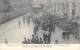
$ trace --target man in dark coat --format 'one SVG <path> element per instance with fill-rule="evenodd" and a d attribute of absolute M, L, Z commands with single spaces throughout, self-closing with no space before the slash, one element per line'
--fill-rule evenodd
<path fill-rule="evenodd" d="M 32 35 L 31 43 L 35 44 L 36 43 L 35 40 L 34 35 Z"/>
<path fill-rule="evenodd" d="M 31 44 L 31 43 L 30 39 L 27 39 L 27 44 Z"/>
<path fill-rule="evenodd" d="M 39 44 L 43 44 L 42 38 L 40 38 Z"/>
<path fill-rule="evenodd" d="M 35 39 L 36 44 L 39 44 L 39 39 L 37 35 Z"/>
<path fill-rule="evenodd" d="M 62 37 L 65 41 L 65 35 L 66 37 L 65 32 L 62 33 Z"/>
<path fill-rule="evenodd" d="M 62 35 L 64 40 L 67 39 L 69 40 L 70 34 L 70 32 L 68 31 L 65 32 L 64 31 Z"/>
<path fill-rule="evenodd" d="M 5 43 L 8 44 L 8 41 L 6 37 L 5 39 Z"/>
<path fill-rule="evenodd" d="M 26 36 L 25 38 L 24 36 L 24 41 L 21 43 L 26 44 L 27 44 Z"/>
<path fill-rule="evenodd" d="M 47 41 L 49 45 L 51 41 L 51 32 L 49 32 L 49 34 L 47 36 Z"/>
<path fill-rule="evenodd" d="M 43 35 L 43 39 L 45 45 L 46 44 L 48 43 L 48 36 L 45 32 Z"/>

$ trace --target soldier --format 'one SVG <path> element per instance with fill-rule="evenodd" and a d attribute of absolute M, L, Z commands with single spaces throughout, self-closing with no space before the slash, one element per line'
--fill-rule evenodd
<path fill-rule="evenodd" d="M 20 19 L 18 21 L 19 27 L 20 29 L 21 25 Z"/>
<path fill-rule="evenodd" d="M 30 22 L 31 16 L 28 16 L 27 21 L 30 25 Z"/>
<path fill-rule="evenodd" d="M 24 15 L 23 18 L 23 22 L 25 25 L 25 20 L 26 20 Z"/>
<path fill-rule="evenodd" d="M 37 35 L 37 32 L 39 28 L 38 24 L 37 23 L 34 27 L 34 31 L 33 29 L 35 35 L 36 33 Z"/>

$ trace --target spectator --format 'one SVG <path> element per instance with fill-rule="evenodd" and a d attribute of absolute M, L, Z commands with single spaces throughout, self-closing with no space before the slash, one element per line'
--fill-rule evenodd
<path fill-rule="evenodd" d="M 32 35 L 32 37 L 31 41 L 34 45 L 36 42 L 36 41 L 34 37 L 34 35 Z"/>
<path fill-rule="evenodd" d="M 65 32 L 62 33 L 62 37 L 65 41 L 65 37 L 66 35 L 65 36 L 66 32 Z"/>
<path fill-rule="evenodd" d="M 8 41 L 6 37 L 5 40 L 5 44 L 8 44 Z"/>
<path fill-rule="evenodd" d="M 55 40 L 55 44 L 58 44 L 58 40 Z"/>
<path fill-rule="evenodd" d="M 66 31 L 67 40 L 69 40 L 70 34 L 69 30 L 67 33 Z"/>
<path fill-rule="evenodd" d="M 39 39 L 37 35 L 35 39 L 36 40 L 36 44 L 39 44 Z"/>
<path fill-rule="evenodd" d="M 47 41 L 49 45 L 51 41 L 51 31 L 47 36 L 48 40 L 47 38 Z"/>
<path fill-rule="evenodd" d="M 45 45 L 47 42 L 47 36 L 44 32 L 43 36 L 43 40 Z"/>
<path fill-rule="evenodd" d="M 27 41 L 27 44 L 31 44 L 31 42 L 29 38 Z"/>
<path fill-rule="evenodd" d="M 21 43 L 26 44 L 27 44 L 26 36 L 25 38 L 24 36 L 24 41 Z"/>
<path fill-rule="evenodd" d="M 43 44 L 42 38 L 41 37 L 39 43 L 42 44 Z"/>
<path fill-rule="evenodd" d="M 68 31 L 64 32 L 63 32 L 62 36 L 63 34 L 63 38 L 64 40 L 67 39 L 69 40 L 70 32 Z"/>

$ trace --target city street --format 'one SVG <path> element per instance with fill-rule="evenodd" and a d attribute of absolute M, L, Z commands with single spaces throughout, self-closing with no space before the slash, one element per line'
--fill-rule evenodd
<path fill-rule="evenodd" d="M 23 19 L 21 18 L 24 16 L 20 16 L 22 17 L 17 18 L 6 23 L 1 25 L 0 28 L 1 28 L 0 31 L 0 43 L 4 43 L 5 42 L 5 38 L 7 38 L 9 44 L 15 44 L 13 43 L 17 44 L 21 44 L 24 39 L 25 36 L 28 40 L 28 38 L 31 39 L 32 34 L 35 34 L 33 33 L 34 23 L 33 24 L 32 20 L 29 21 L 31 21 L 29 25 L 26 21 L 26 23 L 23 23 Z M 58 43 L 62 44 L 67 43 L 80 43 L 80 40 L 76 40 L 73 35 L 70 35 L 70 40 L 63 40 L 62 38 L 62 34 L 63 30 L 60 28 L 56 26 L 55 32 L 53 34 L 52 32 L 51 39 L 51 44 L 54 44 L 56 39 L 57 41 L 58 39 Z M 18 21 L 19 19 L 21 23 L 20 24 L 20 28 L 18 22 Z M 39 35 L 40 37 L 40 34 Z M 41 35 L 41 37 L 42 37 L 42 36 Z"/>

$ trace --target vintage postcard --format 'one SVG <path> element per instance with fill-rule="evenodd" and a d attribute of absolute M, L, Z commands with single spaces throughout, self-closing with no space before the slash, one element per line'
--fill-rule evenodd
<path fill-rule="evenodd" d="M 12 46 L 24 46 L 22 45 L 29 47 L 29 46 L 40 47 L 40 46 L 45 47 L 50 47 L 48 48 L 52 47 L 54 48 L 54 46 L 59 45 L 57 46 L 62 46 L 66 45 L 69 46 L 70 44 L 77 45 L 75 44 L 80 44 L 80 0 L 0 0 L 0 46 L 5 45 L 10 46 L 14 45 Z"/>

